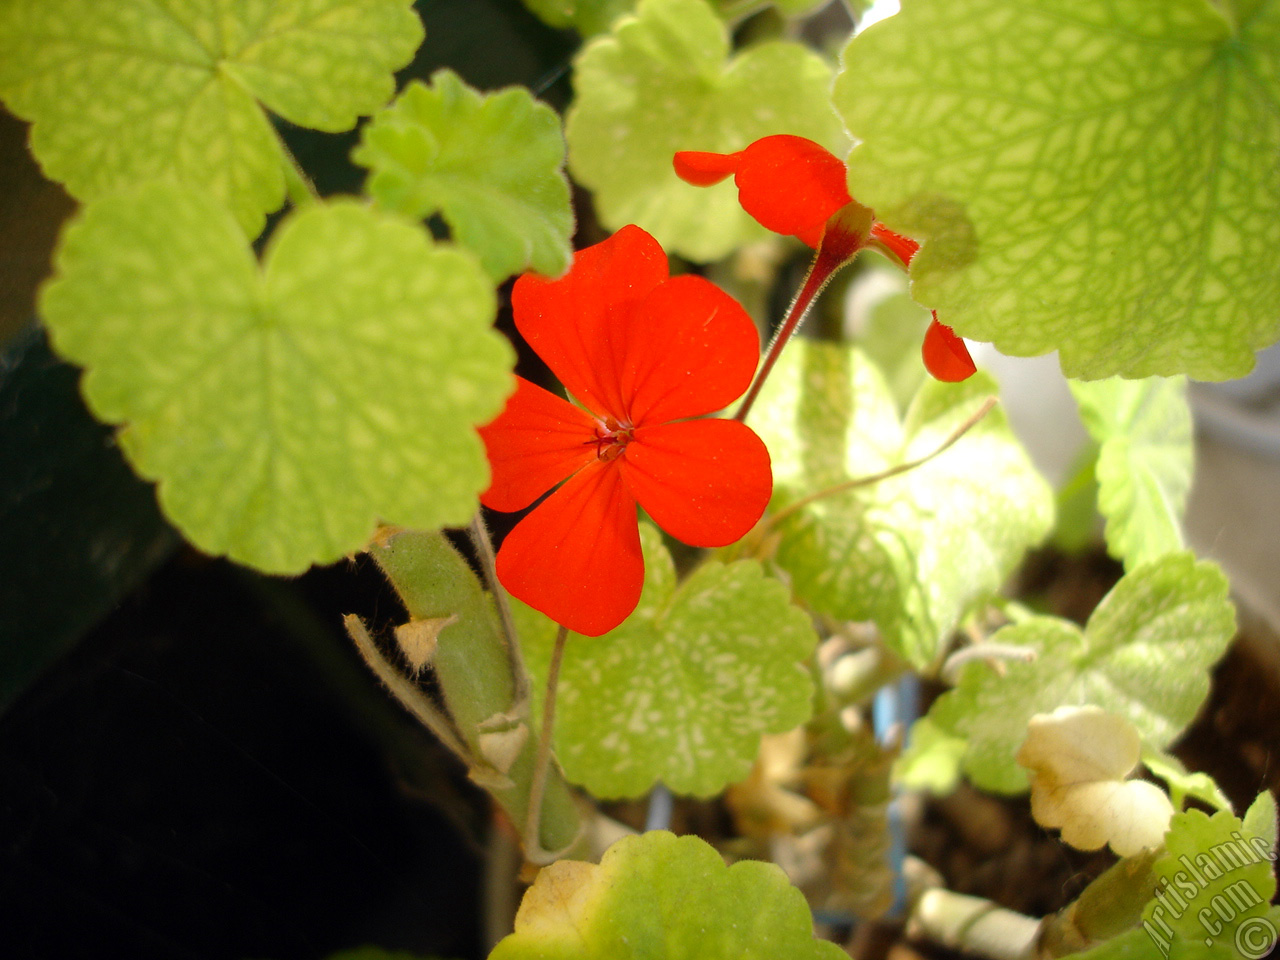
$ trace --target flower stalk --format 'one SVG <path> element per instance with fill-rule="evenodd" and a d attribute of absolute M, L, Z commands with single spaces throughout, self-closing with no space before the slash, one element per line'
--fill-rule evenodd
<path fill-rule="evenodd" d="M 770 343 L 760 368 L 733 418 L 741 423 L 745 420 L 783 349 L 804 321 L 817 297 L 840 269 L 850 263 L 867 243 L 874 220 L 870 210 L 853 201 L 836 213 L 828 223 L 810 268 L 779 329 Z"/>

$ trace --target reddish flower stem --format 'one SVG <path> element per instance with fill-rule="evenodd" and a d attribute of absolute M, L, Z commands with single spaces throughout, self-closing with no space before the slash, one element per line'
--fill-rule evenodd
<path fill-rule="evenodd" d="M 783 323 L 768 347 L 765 358 L 733 418 L 740 422 L 745 420 L 768 376 L 785 346 L 804 320 L 817 297 L 839 269 L 851 262 L 868 238 L 864 231 L 850 232 L 840 228 L 834 217 L 822 238 L 813 262 L 796 297 L 792 302 Z"/>

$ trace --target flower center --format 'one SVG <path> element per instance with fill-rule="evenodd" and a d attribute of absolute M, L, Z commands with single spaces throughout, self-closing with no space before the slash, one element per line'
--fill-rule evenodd
<path fill-rule="evenodd" d="M 629 442 L 633 439 L 633 427 L 628 424 L 621 424 L 609 418 L 604 420 L 597 420 L 594 439 L 586 442 L 595 444 L 598 459 L 605 462 L 610 462 L 621 456 Z"/>

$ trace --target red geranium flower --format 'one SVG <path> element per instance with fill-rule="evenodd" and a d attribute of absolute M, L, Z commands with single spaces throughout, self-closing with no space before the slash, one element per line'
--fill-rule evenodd
<path fill-rule="evenodd" d="M 733 174 L 743 209 L 769 230 L 794 237 L 819 250 L 834 215 L 854 202 L 847 189 L 845 163 L 815 142 L 792 135 L 773 135 L 756 141 L 743 150 L 729 155 L 686 150 L 675 154 L 674 167 L 678 176 L 695 186 L 711 186 Z M 964 342 L 934 314 L 921 350 L 925 366 L 936 379 L 949 382 L 963 381 L 976 370 Z M 919 244 L 874 222 L 867 237 L 855 239 L 855 247 L 828 268 L 832 273 L 862 246 L 874 246 L 907 268 Z"/>
<path fill-rule="evenodd" d="M 658 243 L 640 228 L 628 225 L 604 242 L 578 252 L 569 273 L 554 281 L 528 273 L 517 280 L 512 295 L 516 327 L 581 407 L 520 378 L 502 414 L 481 430 L 494 477 L 481 502 L 499 512 L 523 509 L 556 484 L 565 483 L 510 531 L 497 556 L 498 577 L 510 593 L 577 633 L 594 636 L 610 631 L 635 610 L 644 576 L 635 506 L 640 505 L 666 532 L 694 546 L 722 546 L 740 539 L 761 517 L 772 491 L 770 459 L 763 442 L 742 422 L 702 418 L 738 398 L 750 383 L 759 358 L 759 338 L 752 321 L 737 302 L 710 282 L 695 276 L 669 277 L 666 257 Z"/>

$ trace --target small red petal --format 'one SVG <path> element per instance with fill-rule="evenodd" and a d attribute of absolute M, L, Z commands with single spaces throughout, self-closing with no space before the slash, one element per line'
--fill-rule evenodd
<path fill-rule="evenodd" d="M 739 397 L 751 383 L 759 358 L 759 335 L 752 320 L 738 302 L 714 284 L 700 277 L 685 275 L 668 280 L 654 289 L 625 320 L 619 334 L 627 346 L 622 369 L 621 392 L 628 406 L 627 421 L 636 426 L 704 415 L 721 409 Z"/>
<path fill-rule="evenodd" d="M 919 248 L 919 244 L 913 240 L 890 230 L 878 222 L 873 225 L 871 232 L 871 240 L 880 244 L 901 261 L 904 268 L 908 266 Z"/>
<path fill-rule="evenodd" d="M 945 382 L 961 382 L 976 373 L 976 367 L 963 340 L 954 333 L 951 327 L 943 324 L 938 320 L 935 312 L 923 342 L 922 355 L 925 367 L 935 379 Z"/>
<path fill-rule="evenodd" d="M 618 388 L 625 345 L 617 335 L 619 325 L 638 302 L 668 277 L 667 257 L 655 239 L 639 228 L 628 224 L 603 242 L 579 251 L 568 274 L 552 281 L 534 274 L 524 274 L 514 284 L 512 299 L 517 329 L 570 393 L 595 414 L 623 419 L 625 406 Z"/>
<path fill-rule="evenodd" d="M 496 566 L 500 581 L 511 594 L 576 633 L 596 637 L 618 626 L 636 607 L 642 590 L 644 573 L 635 502 L 624 486 L 616 463 L 596 461 L 586 466 L 534 510 L 508 534 L 497 555 Z"/>
<path fill-rule="evenodd" d="M 746 534 L 761 517 L 773 491 L 770 458 L 764 443 L 748 426 L 733 420 L 703 419 L 639 428 L 619 462 L 628 490 L 661 528 L 680 540 L 695 546 L 714 547 L 732 543 Z"/>
<path fill-rule="evenodd" d="M 479 430 L 493 473 L 491 484 L 479 499 L 486 506 L 501 512 L 523 509 L 544 493 L 596 458 L 594 421 L 588 414 L 559 397 L 517 376 L 517 388 L 501 414 L 493 421 Z"/>
<path fill-rule="evenodd" d="M 847 189 L 845 163 L 818 144 L 801 137 L 786 135 L 775 135 L 755 141 L 744 150 L 735 181 L 739 189 L 739 200 L 745 211 L 767 228 L 779 233 L 797 236 L 815 248 L 828 218 L 852 199 Z"/>
<path fill-rule="evenodd" d="M 742 153 L 722 154 L 698 151 L 679 151 L 673 157 L 673 167 L 678 177 L 695 186 L 704 187 L 716 184 L 737 171 Z"/>

